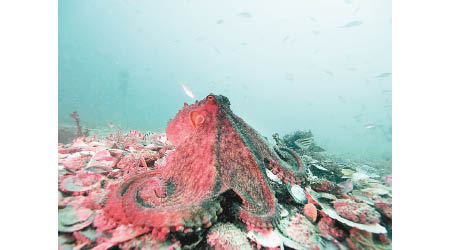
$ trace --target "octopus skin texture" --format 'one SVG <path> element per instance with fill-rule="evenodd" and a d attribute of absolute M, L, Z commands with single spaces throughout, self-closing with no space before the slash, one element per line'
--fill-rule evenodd
<path fill-rule="evenodd" d="M 229 99 L 224 96 L 210 94 L 206 98 L 191 105 L 186 104 L 169 123 L 166 132 L 168 140 L 177 148 L 173 151 L 168 152 L 163 162 L 151 170 L 128 178 L 112 187 L 105 205 L 104 212 L 119 223 L 147 229 L 165 236 L 170 231 L 182 231 L 186 233 L 209 226 L 217 220 L 217 214 L 221 212 L 220 195 L 231 190 L 241 198 L 242 204 L 236 205 L 239 217 L 249 226 L 261 229 L 271 229 L 277 223 L 278 213 L 278 205 L 274 193 L 269 184 L 266 169 L 270 170 L 286 183 L 299 184 L 303 182 L 304 169 L 301 161 L 295 152 L 289 152 L 296 158 L 297 166 L 293 167 L 283 163 L 277 154 L 257 132 L 231 111 Z"/>

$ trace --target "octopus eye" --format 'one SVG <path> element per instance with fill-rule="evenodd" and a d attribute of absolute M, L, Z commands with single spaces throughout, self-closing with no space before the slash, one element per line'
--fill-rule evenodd
<path fill-rule="evenodd" d="M 207 101 L 207 102 L 215 104 L 216 102 L 216 98 L 212 95 L 210 95 L 206 97 Z"/>

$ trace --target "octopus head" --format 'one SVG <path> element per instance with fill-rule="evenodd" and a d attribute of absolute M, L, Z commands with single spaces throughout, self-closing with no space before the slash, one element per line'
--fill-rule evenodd
<path fill-rule="evenodd" d="M 229 110 L 229 106 L 230 104 L 228 100 L 225 96 L 210 94 L 206 98 L 191 105 L 186 104 L 169 123 L 166 130 L 167 137 L 170 142 L 176 146 L 181 144 L 185 139 L 191 136 L 195 133 L 200 133 L 217 124 L 218 115 L 221 110 Z"/>

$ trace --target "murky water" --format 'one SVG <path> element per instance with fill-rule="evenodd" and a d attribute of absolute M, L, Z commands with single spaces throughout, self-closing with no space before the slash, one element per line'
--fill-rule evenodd
<path fill-rule="evenodd" d="M 109 0 L 83 1 L 59 1 L 59 127 L 75 124 L 69 114 L 77 110 L 83 125 L 93 131 L 108 130 L 109 126 L 147 130 L 163 131 L 168 121 L 182 107 L 184 102 L 191 103 L 212 93 L 225 95 L 230 99 L 232 111 L 268 138 L 276 131 L 281 135 L 298 130 L 311 130 L 318 145 L 330 152 L 386 159 L 391 159 L 392 116 L 391 67 L 391 1 L 348 0 L 336 1 L 209 1 L 113 1 Z M 182 84 L 191 90 L 194 98 L 185 93 Z"/>

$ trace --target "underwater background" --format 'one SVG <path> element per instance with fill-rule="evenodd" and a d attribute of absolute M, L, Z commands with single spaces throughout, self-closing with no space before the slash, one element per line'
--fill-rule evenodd
<path fill-rule="evenodd" d="M 58 2 L 58 34 L 59 38 L 58 59 L 58 114 L 59 126 L 75 125 L 69 114 L 77 110 L 83 126 L 92 129 L 109 129 L 110 123 L 123 128 L 162 132 L 169 121 L 186 102 L 190 104 L 205 97 L 211 93 L 224 95 L 229 98 L 233 112 L 270 140 L 273 133 L 286 134 L 298 130 L 311 130 L 317 143 L 328 151 L 391 160 L 392 112 L 391 56 L 392 34 L 391 1 L 348 0 L 286 1 L 124 1 L 110 0 L 82 1 L 66 0 Z M 196 95 L 194 100 L 184 92 L 182 85 L 186 86 Z"/>

